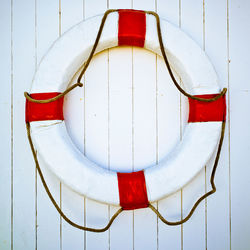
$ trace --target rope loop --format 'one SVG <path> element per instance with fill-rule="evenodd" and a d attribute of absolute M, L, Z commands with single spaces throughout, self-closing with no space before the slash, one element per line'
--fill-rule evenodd
<path fill-rule="evenodd" d="M 159 16 L 156 12 L 150 11 L 145 11 L 145 13 L 152 15 L 156 18 L 157 26 L 157 30 L 158 38 L 162 55 L 167 68 L 171 78 L 174 84 L 179 91 L 184 95 L 189 98 L 200 101 L 205 102 L 212 102 L 217 100 L 227 93 L 227 88 L 223 88 L 223 89 L 218 95 L 214 97 L 209 99 L 201 98 L 195 96 L 188 93 L 180 86 L 175 78 L 169 63 L 165 50 L 163 43 L 162 35 L 161 31 L 160 20 Z"/>
<path fill-rule="evenodd" d="M 123 210 L 123 208 L 118 209 L 117 211 L 111 218 L 107 225 L 103 228 L 98 229 L 92 228 L 87 227 L 79 225 L 70 220 L 64 213 L 53 197 L 45 180 L 38 161 L 37 154 L 34 147 L 31 136 L 30 125 L 29 121 L 26 124 L 27 134 L 29 142 L 32 152 L 37 170 L 40 176 L 43 185 L 51 201 L 58 212 L 64 220 L 74 227 L 81 230 L 95 232 L 99 233 L 108 230 L 113 222 L 117 217 Z M 210 181 L 212 188 L 212 190 L 206 193 L 202 196 L 196 201 L 188 215 L 183 219 L 179 221 L 172 222 L 165 219 L 157 209 L 151 204 L 147 205 L 160 219 L 164 223 L 171 226 L 175 225 L 179 225 L 184 223 L 189 220 L 192 215 L 199 204 L 203 200 L 212 194 L 216 192 L 216 188 L 214 183 L 214 179 L 220 155 L 225 131 L 225 121 L 222 122 L 221 134 L 216 157 L 212 171 Z M 89 56 L 77 80 L 77 83 L 73 85 L 57 96 L 50 99 L 44 100 L 38 100 L 31 98 L 27 92 L 24 92 L 24 96 L 28 101 L 36 103 L 49 103 L 57 100 L 64 96 L 77 87 L 82 87 L 83 85 L 81 82 L 82 77 L 86 71 L 93 57 L 102 33 L 103 28 L 108 15 L 113 12 L 118 12 L 118 9 L 110 9 L 105 12 L 103 17 L 98 31 L 97 36 Z M 173 82 L 178 90 L 184 95 L 192 99 L 204 102 L 212 102 L 217 100 L 226 94 L 227 90 L 225 87 L 217 96 L 209 99 L 200 98 L 192 95 L 184 91 L 178 83 L 175 78 L 167 58 L 164 47 L 163 43 L 159 16 L 156 12 L 150 11 L 145 11 L 145 13 L 152 15 L 156 18 L 157 24 L 157 30 L 158 38 L 162 55 L 169 73 Z"/>
<path fill-rule="evenodd" d="M 214 181 L 216 171 L 220 155 L 223 141 L 224 137 L 225 129 L 225 121 L 223 121 L 222 126 L 220 139 L 217 152 L 216 157 L 212 171 L 210 179 L 210 183 L 212 188 L 212 190 L 211 190 L 200 197 L 194 204 L 187 216 L 183 219 L 178 221 L 174 221 L 174 222 L 166 220 L 161 214 L 158 209 L 157 209 L 151 204 L 149 204 L 149 208 L 159 217 L 162 222 L 170 226 L 173 226 L 182 224 L 189 220 L 200 203 L 206 198 L 216 192 L 216 187 Z"/>

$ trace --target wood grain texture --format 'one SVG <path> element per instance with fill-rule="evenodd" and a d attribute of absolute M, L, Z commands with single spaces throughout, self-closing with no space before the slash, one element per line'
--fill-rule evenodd
<path fill-rule="evenodd" d="M 35 60 L 34 56 L 35 52 L 35 31 L 34 27 L 35 13 L 35 6 L 34 1 L 29 0 L 22 3 L 19 1 L 12 1 L 13 21 L 13 77 L 13 125 L 12 129 L 13 137 L 13 218 L 13 239 L 12 243 L 13 249 L 31 249 L 35 248 L 36 242 L 36 228 L 35 219 L 36 215 L 35 202 L 35 169 L 27 138 L 24 117 L 25 102 L 23 97 L 23 93 L 29 86 L 35 71 Z M 29 7 L 30 12 L 26 12 Z"/>
<path fill-rule="evenodd" d="M 250 29 L 249 15 L 248 15 L 250 8 L 249 2 L 242 0 L 237 2 L 229 1 L 229 25 L 229 63 L 230 107 L 230 162 L 231 198 L 231 243 L 232 249 L 240 249 L 244 250 L 249 248 L 249 239 L 250 207 L 250 201 L 248 193 L 250 183 L 249 180 L 250 172 L 248 167 L 249 165 L 249 122 L 250 124 L 248 106 L 249 108 L 249 89 L 248 76 L 249 54 L 249 44 L 250 38 L 247 33 Z"/>
<path fill-rule="evenodd" d="M 247 192 L 250 188 L 249 153 L 249 134 L 248 130 L 250 123 L 248 113 L 249 100 L 248 67 L 250 18 L 249 14 L 250 4 L 247 0 L 230 1 L 180 0 L 94 0 L 28 0 L 24 1 L 4 0 L 0 4 L 0 23 L 1 39 L 0 56 L 2 90 L 0 94 L 0 113 L 2 121 L 0 133 L 0 249 L 77 249 L 174 249 L 248 250 L 249 246 L 250 201 Z M 103 13 L 107 8 L 130 8 L 156 10 L 162 17 L 182 29 L 204 49 L 214 66 L 219 78 L 220 86 L 229 88 L 229 93 L 227 97 L 228 113 L 225 139 L 215 181 L 217 188 L 217 192 L 200 205 L 189 222 L 182 226 L 170 227 L 158 220 L 150 209 L 123 212 L 107 232 L 99 234 L 83 232 L 73 228 L 61 219 L 49 199 L 36 172 L 26 135 L 24 120 L 24 101 L 23 92 L 29 90 L 33 75 L 43 56 L 55 40 L 70 27 L 84 19 Z M 75 89 L 65 99 L 64 110 L 67 129 L 73 141 L 83 154 L 103 167 L 123 171 L 137 170 L 160 161 L 182 137 L 187 117 L 187 102 L 174 87 L 161 57 L 143 49 L 128 47 L 121 47 L 104 51 L 94 57 L 83 79 L 84 87 Z M 95 227 L 103 227 L 118 208 L 95 202 L 81 196 L 62 183 L 46 168 L 42 168 L 49 186 L 57 201 L 68 216 L 77 223 Z M 177 220 L 186 215 L 197 198 L 210 188 L 209 179 L 214 156 L 204 169 L 187 185 L 180 191 L 154 204 L 168 220 Z M 175 75 L 177 79 L 181 82 L 181 76 Z M 76 75 L 70 84 L 75 83 Z"/>
<path fill-rule="evenodd" d="M 221 157 L 219 162 L 215 180 L 217 191 L 214 196 L 207 199 L 207 237 L 206 241 L 207 249 L 230 249 L 230 208 L 229 185 L 230 179 L 229 171 L 230 173 L 229 158 L 229 132 L 228 127 L 229 123 L 229 119 L 227 119 L 225 135 Z M 224 45 L 227 44 L 227 5 L 226 1 L 219 2 L 215 10 L 213 3 L 206 1 L 204 7 L 205 20 L 204 48 L 215 68 L 218 75 L 221 87 L 228 87 L 228 54 L 227 56 L 228 47 Z M 206 178 L 207 190 L 211 190 L 210 180 L 210 176 L 215 155 L 207 165 L 207 171 Z M 217 29 L 214 29 L 215 25 Z"/>

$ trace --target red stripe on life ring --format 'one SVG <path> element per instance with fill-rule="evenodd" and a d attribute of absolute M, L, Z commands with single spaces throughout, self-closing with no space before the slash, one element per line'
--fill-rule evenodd
<path fill-rule="evenodd" d="M 148 203 L 149 204 L 147 195 L 145 179 L 143 171 L 137 171 L 139 172 L 125 173 L 117 173 L 118 181 L 119 192 L 120 202 L 121 207 L 125 210 L 129 210 L 148 207 Z"/>
<path fill-rule="evenodd" d="M 55 101 L 48 103 L 36 103 L 29 101 L 26 98 L 26 109 L 25 118 L 26 122 L 38 121 L 51 120 L 64 120 L 63 113 L 63 102 L 64 98 L 63 97 Z M 55 92 L 52 92 L 48 93 L 34 93 L 30 94 L 30 97 L 37 100 L 44 100 L 52 98 L 60 94 L 61 93 Z"/>
<path fill-rule="evenodd" d="M 146 15 L 144 11 L 132 10 L 119 10 L 118 32 L 118 45 L 126 45 L 133 46 L 144 47 L 145 38 L 146 30 Z"/>
<path fill-rule="evenodd" d="M 190 98 L 189 99 L 189 117 L 188 122 L 204 122 L 221 121 L 225 121 L 226 117 L 226 100 L 225 95 L 223 96 L 217 100 L 212 102 L 205 102 L 194 100 Z M 196 95 L 196 97 L 205 98 L 207 99 L 212 98 L 218 95 L 219 94 L 209 94 L 205 95 Z"/>

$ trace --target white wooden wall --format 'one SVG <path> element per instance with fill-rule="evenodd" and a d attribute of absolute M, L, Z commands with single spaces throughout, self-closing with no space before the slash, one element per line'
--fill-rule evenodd
<path fill-rule="evenodd" d="M 180 249 L 239 250 L 250 250 L 250 156 L 249 108 L 250 104 L 249 60 L 250 52 L 250 2 L 246 0 L 75 0 L 0 0 L 0 115 L 1 119 L 0 140 L 0 249 L 30 250 L 109 249 L 115 250 L 130 249 L 163 249 L 176 250 Z M 104 12 L 108 8 L 131 8 L 157 11 L 160 15 L 185 31 L 206 51 L 218 74 L 221 86 L 228 88 L 227 102 L 228 110 L 226 133 L 216 179 L 217 192 L 200 205 L 190 221 L 181 226 L 171 227 L 162 223 L 150 209 L 125 212 L 119 216 L 109 231 L 99 234 L 83 232 L 73 228 L 61 219 L 49 200 L 37 174 L 27 139 L 24 120 L 24 112 L 25 100 L 22 92 L 29 90 L 34 73 L 41 58 L 55 40 L 70 27 L 84 19 Z M 104 167 L 120 170 L 138 170 L 148 165 L 157 163 L 181 139 L 186 120 L 187 101 L 176 90 L 170 80 L 162 58 L 150 52 L 139 48 L 125 47 L 110 49 L 95 56 L 84 78 L 85 85 L 83 89 L 77 89 L 66 97 L 65 113 L 68 130 L 73 140 L 86 156 Z M 88 226 L 100 227 L 104 226 L 117 208 L 92 201 L 80 196 L 61 183 L 53 174 L 44 169 L 45 175 L 52 192 L 67 215 L 75 221 Z M 211 161 L 196 178 L 180 191 L 155 204 L 163 215 L 172 221 L 185 216 L 196 199 L 210 188 L 209 179 L 212 163 Z"/>

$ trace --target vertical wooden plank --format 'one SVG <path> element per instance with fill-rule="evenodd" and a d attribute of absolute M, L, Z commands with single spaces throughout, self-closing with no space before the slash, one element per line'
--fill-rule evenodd
<path fill-rule="evenodd" d="M 42 58 L 51 46 L 54 41 L 59 37 L 59 1 L 57 0 L 49 1 L 45 1 L 37 0 L 37 59 L 38 63 L 40 62 Z"/>
<path fill-rule="evenodd" d="M 230 106 L 230 159 L 231 171 L 230 175 L 231 179 L 231 241 L 231 249 L 248 249 L 250 244 L 250 232 L 249 228 L 250 220 L 250 199 L 248 193 L 250 186 L 249 156 L 250 152 L 249 141 L 250 135 L 249 130 L 250 120 L 248 115 L 249 111 L 250 100 L 249 96 L 250 90 L 248 81 L 249 77 L 248 70 L 249 60 L 249 47 L 250 37 L 248 32 L 250 28 L 250 16 L 249 18 L 250 5 L 248 1 L 241 0 L 239 1 L 228 1 L 229 5 L 229 62 Z"/>
<path fill-rule="evenodd" d="M 181 1 L 181 27 L 202 49 L 204 45 L 203 42 L 204 29 L 203 31 L 203 0 L 193 0 L 191 1 Z M 195 247 L 197 249 L 206 249 L 206 221 L 205 206 L 205 202 L 202 202 L 198 207 L 190 220 L 186 222 L 183 226 L 183 248 L 191 249 Z M 185 217 L 192 207 L 194 203 L 205 191 L 205 169 L 203 169 L 187 186 L 183 188 L 183 217 Z"/>
<path fill-rule="evenodd" d="M 108 52 L 106 51 L 95 56 L 92 61 L 85 75 L 85 109 L 84 107 L 85 115 L 85 155 L 91 160 L 97 163 L 100 167 L 109 168 L 109 145 L 108 108 L 109 103 L 108 100 Z M 87 199 L 86 200 L 86 209 L 85 213 L 86 219 L 86 225 L 90 227 L 101 228 L 107 224 L 109 219 L 109 206 Z M 109 231 L 105 232 L 100 234 L 96 234 L 91 232 L 86 232 L 86 249 L 109 249 Z M 107 7 L 107 1 L 85 1 L 85 17 L 88 18 L 105 12 Z"/>
<path fill-rule="evenodd" d="M 231 89 L 235 89 L 231 92 L 230 98 L 231 106 L 231 127 L 230 131 L 231 139 L 230 149 L 231 167 L 231 249 L 240 249 L 244 250 L 249 248 L 250 243 L 249 234 L 250 236 L 249 223 L 250 223 L 249 208 L 250 200 L 248 195 L 249 185 L 249 158 L 247 157 L 239 157 L 239 155 L 249 155 L 249 130 L 250 121 L 249 116 L 244 117 L 243 122 L 239 122 L 242 118 L 242 113 L 238 110 L 247 110 L 246 107 L 249 107 L 250 103 L 249 92 L 249 86 L 245 86 L 245 88 L 236 89 L 232 86 L 238 85 L 238 80 L 236 76 L 236 72 L 238 70 L 237 60 L 235 57 L 235 62 L 230 65 L 230 81 Z M 231 61 L 234 57 L 231 51 Z M 241 66 L 240 60 L 238 62 Z M 245 48 L 248 45 L 244 45 Z M 245 75 L 244 79 L 247 79 Z M 243 57 L 243 53 L 241 57 Z"/>
<path fill-rule="evenodd" d="M 27 138 L 24 119 L 25 105 L 25 100 L 22 93 L 29 88 L 35 68 L 35 8 L 34 1 L 24 1 L 26 2 L 13 1 L 13 56 L 13 249 L 35 249 L 35 230 L 35 171 L 34 162 L 32 158 Z M 30 11 L 26 12 L 28 8 Z"/>
<path fill-rule="evenodd" d="M 83 98 L 83 88 L 78 88 L 65 97 L 64 110 L 65 123 L 69 131 L 70 137 L 73 132 L 72 140 L 76 143 L 81 139 L 81 143 L 76 145 L 79 149 L 80 147 L 83 152 L 83 133 L 84 129 L 82 129 L 84 124 L 83 106 L 81 105 L 73 106 L 80 98 Z M 65 184 L 61 183 L 61 199 L 62 209 L 64 212 L 71 220 L 80 225 L 84 225 L 84 198 L 69 188 Z M 76 24 L 83 20 L 83 0 L 77 0 L 71 1 L 61 0 L 61 23 L 60 25 L 61 29 L 60 31 L 62 35 L 65 32 L 70 28 Z M 61 238 L 62 244 L 61 249 L 84 249 L 84 232 L 80 230 L 73 227 L 63 220 L 62 221 L 62 233 Z M 71 127 L 72 126 L 79 125 L 80 129 L 76 129 Z M 73 85 L 76 81 L 76 78 L 72 82 Z M 77 138 L 76 142 L 73 140 Z"/>
<path fill-rule="evenodd" d="M 12 207 L 11 203 L 12 201 L 11 196 L 12 184 L 11 173 L 12 165 L 11 161 L 12 153 L 12 142 L 11 138 L 12 134 L 11 125 L 11 104 L 11 93 L 12 89 L 11 82 L 11 66 L 12 62 L 11 55 L 11 40 L 12 36 L 11 31 L 11 9 L 11 2 L 6 0 L 1 4 L 0 13 L 0 31 L 2 35 L 1 40 L 0 54 L 1 56 L 0 63 L 2 71 L 0 77 L 0 81 L 2 84 L 2 89 L 0 93 L 0 115 L 2 122 L 0 132 L 1 143 L 0 144 L 0 150 L 1 154 L 0 161 L 0 197 L 1 201 L 0 210 L 1 210 L 0 217 L 0 249 L 11 249 L 11 231 L 12 225 L 11 213 Z"/>
<path fill-rule="evenodd" d="M 215 182 L 217 189 L 215 194 L 207 199 L 207 249 L 230 249 L 230 229 L 229 198 L 229 143 L 228 121 L 227 121 L 224 141 L 220 159 L 216 174 Z M 226 1 L 216 3 L 209 1 L 205 1 L 205 44 L 205 50 L 214 66 L 219 78 L 219 83 L 221 88 L 228 87 L 228 73 L 227 66 L 228 62 L 227 53 L 227 5 Z M 207 191 L 211 190 L 210 179 L 211 172 L 214 162 L 214 156 L 207 165 L 206 179 Z"/>
<path fill-rule="evenodd" d="M 37 178 L 37 249 L 61 249 L 61 233 L 60 216 L 54 207 L 47 195 L 42 184 L 39 175 Z M 39 62 L 55 40 L 59 37 L 59 0 L 47 1 L 37 0 L 37 28 L 36 26 L 37 34 L 37 60 L 39 64 Z M 40 162 L 43 172 L 46 181 L 52 193 L 58 204 L 60 204 L 60 183 L 58 179 L 44 166 L 43 162 Z"/>
<path fill-rule="evenodd" d="M 132 106 L 133 146 L 133 170 L 137 171 L 149 166 L 157 164 L 157 104 L 156 91 L 157 87 L 156 82 L 156 55 L 146 50 L 133 47 L 132 52 L 133 59 L 132 84 Z M 157 239 L 158 235 L 157 220 L 157 216 L 149 209 L 134 210 L 134 249 L 156 249 L 158 243 Z M 133 9 L 151 10 L 155 11 L 155 0 L 149 1 L 133 0 Z"/>
<path fill-rule="evenodd" d="M 170 77 L 162 57 L 158 57 L 157 69 L 158 87 L 158 118 L 159 158 L 160 161 L 166 154 L 168 154 L 173 147 L 181 138 L 181 129 L 180 125 L 181 119 L 180 94 L 174 85 Z M 159 220 L 159 249 L 182 249 L 182 226 L 169 227 Z M 179 191 L 158 202 L 159 211 L 169 220 L 173 221 L 180 220 L 182 212 L 181 191 Z M 180 1 L 169 1 L 157 0 L 157 11 L 160 16 L 177 26 L 180 24 Z M 176 79 L 179 79 L 179 76 L 175 74 Z"/>
<path fill-rule="evenodd" d="M 132 71 L 133 67 L 132 62 L 132 47 L 119 47 L 109 51 L 109 100 L 110 106 L 109 110 L 110 114 L 110 119 L 109 123 L 110 131 L 110 166 L 118 171 L 125 172 L 132 171 L 133 167 L 133 141 L 132 137 L 133 131 L 132 118 L 133 120 L 132 99 L 133 94 L 132 87 Z M 133 211 L 124 211 L 119 217 L 110 230 L 110 249 L 134 249 L 134 215 Z M 118 9 L 127 8 L 125 9 L 133 8 L 133 1 L 128 0 L 124 1 L 120 0 L 109 0 L 109 8 L 120 8 Z M 111 215 L 118 209 L 115 207 L 111 207 Z"/>

